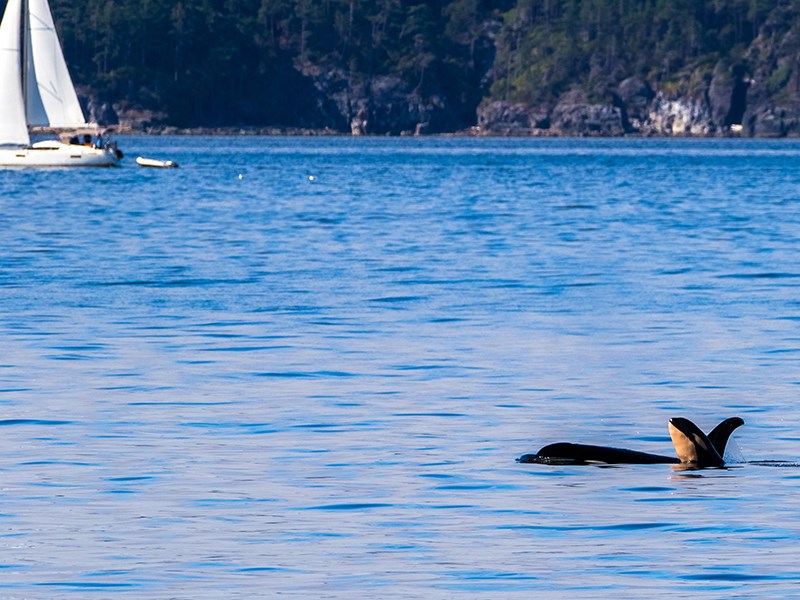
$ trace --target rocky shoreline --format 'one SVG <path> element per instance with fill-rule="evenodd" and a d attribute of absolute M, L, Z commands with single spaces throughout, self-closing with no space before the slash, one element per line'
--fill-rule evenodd
<path fill-rule="evenodd" d="M 176 136 L 290 136 L 315 137 L 577 137 L 717 138 L 721 137 L 790 138 L 800 137 L 800 113 L 780 107 L 761 111 L 744 124 L 716 122 L 710 118 L 706 108 L 690 101 L 666 99 L 658 96 L 652 101 L 653 106 L 644 118 L 626 116 L 625 110 L 612 104 L 562 103 L 549 112 L 526 105 L 493 102 L 479 109 L 479 124 L 465 129 L 450 131 L 402 131 L 398 133 L 337 130 L 329 128 L 268 127 L 193 127 L 189 128 L 150 124 L 143 126 L 123 121 L 108 127 L 121 135 Z"/>
<path fill-rule="evenodd" d="M 612 138 L 705 138 L 709 139 L 725 137 L 730 138 L 800 138 L 800 132 L 794 132 L 783 135 L 771 135 L 749 136 L 736 129 L 725 132 L 703 134 L 690 132 L 679 134 L 630 132 L 621 134 L 592 131 L 581 133 L 567 133 L 550 128 L 546 129 L 532 128 L 528 130 L 515 129 L 503 130 L 483 129 L 477 126 L 467 129 L 450 132 L 399 134 L 384 133 L 378 134 L 359 134 L 355 135 L 350 132 L 325 129 L 308 129 L 267 127 L 263 128 L 253 127 L 242 128 L 234 127 L 214 127 L 180 128 L 169 126 L 138 129 L 122 126 L 112 126 L 108 128 L 116 135 L 128 136 L 223 137 L 361 137 L 370 138 L 391 137 L 466 138 L 572 138 L 581 137 Z"/>
<path fill-rule="evenodd" d="M 732 136 L 773 138 L 800 136 L 800 104 L 792 101 L 777 105 L 762 89 L 757 80 L 715 73 L 708 84 L 691 93 L 670 93 L 662 90 L 656 91 L 645 81 L 637 78 L 626 79 L 615 88 L 603 90 L 604 102 L 590 102 L 585 92 L 578 90 L 564 94 L 553 107 L 534 106 L 496 101 L 483 104 L 478 108 L 478 125 L 481 130 L 503 135 L 592 136 L 614 137 L 625 136 L 662 137 L 725 137 Z"/>
<path fill-rule="evenodd" d="M 317 108 L 313 118 L 299 126 L 177 127 L 169 124 L 165 113 L 98 99 L 88 87 L 78 91 L 90 120 L 115 126 L 118 132 L 154 135 L 290 135 L 313 136 L 347 135 L 398 136 L 443 135 L 450 136 L 605 137 L 635 136 L 640 137 L 800 137 L 800 95 L 771 93 L 771 80 L 757 68 L 749 70 L 720 62 L 712 69 L 685 74 L 683 81 L 688 82 L 676 88 L 633 76 L 591 91 L 576 86 L 545 104 L 514 103 L 501 100 L 485 100 L 477 106 L 472 127 L 467 119 L 456 119 L 444 95 L 434 91 L 424 94 L 396 76 L 377 76 L 369 79 L 351 80 L 342 72 L 328 72 L 307 67 L 303 73 L 312 83 L 309 99 Z"/>
<path fill-rule="evenodd" d="M 176 127 L 163 122 L 160 115 L 140 110 L 125 110 L 105 104 L 102 111 L 93 110 L 93 102 L 86 102 L 91 120 L 107 123 L 120 134 L 192 136 L 388 136 L 503 137 L 759 137 L 767 138 L 800 137 L 800 107 L 793 104 L 777 105 L 770 101 L 759 102 L 758 84 L 751 81 L 730 81 L 727 86 L 713 79 L 709 86 L 698 95 L 681 95 L 655 91 L 644 80 L 629 78 L 614 89 L 605 90 L 603 101 L 590 101 L 584 91 L 576 90 L 565 94 L 552 106 L 537 106 L 499 101 L 484 102 L 477 109 L 477 125 L 463 129 L 448 130 L 442 127 L 430 127 L 430 121 L 418 121 L 419 111 L 398 112 L 393 116 L 382 115 L 384 120 L 380 127 L 370 126 L 375 121 L 362 116 L 380 117 L 382 110 L 374 104 L 363 106 L 351 120 L 349 128 L 340 121 L 339 126 L 309 127 Z M 427 116 L 444 121 L 444 117 L 431 110 Z"/>

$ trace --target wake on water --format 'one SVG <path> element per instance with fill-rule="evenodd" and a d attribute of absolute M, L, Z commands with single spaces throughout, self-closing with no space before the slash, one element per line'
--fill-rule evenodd
<path fill-rule="evenodd" d="M 794 468 L 800 467 L 800 462 L 780 460 L 747 460 L 743 452 L 737 443 L 735 438 L 731 437 L 725 450 L 724 459 L 726 466 L 735 465 L 749 465 L 771 467 Z"/>

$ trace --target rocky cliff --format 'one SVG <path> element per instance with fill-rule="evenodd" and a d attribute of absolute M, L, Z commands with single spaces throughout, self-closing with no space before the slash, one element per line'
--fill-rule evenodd
<path fill-rule="evenodd" d="M 504 87 L 494 86 L 494 96 L 483 100 L 477 111 L 478 126 L 483 134 L 600 136 L 634 135 L 651 136 L 714 136 L 735 135 L 765 137 L 800 136 L 800 11 L 791 3 L 782 2 L 745 5 L 694 3 L 695 12 L 665 2 L 662 13 L 632 16 L 630 10 L 615 15 L 611 4 L 607 12 L 595 14 L 598 26 L 589 19 L 582 23 L 580 33 L 590 51 L 564 49 L 563 41 L 571 36 L 564 15 L 551 21 L 550 29 L 537 25 L 546 15 L 534 19 L 531 13 L 515 13 L 518 27 L 531 32 L 521 35 L 522 42 L 506 39 L 505 50 L 499 48 L 510 65 L 523 54 L 536 58 L 506 69 Z M 509 87 L 530 98 L 527 102 L 509 101 L 500 92 Z M 653 39 L 653 29 L 673 34 Z M 563 45 L 549 47 L 555 34 Z M 672 27 L 679 19 L 683 24 L 678 28 Z"/>
<path fill-rule="evenodd" d="M 657 136 L 713 136 L 736 135 L 763 137 L 800 136 L 800 93 L 769 94 L 765 84 L 752 74 L 742 69 L 735 73 L 719 68 L 704 85 L 690 93 L 683 90 L 660 89 L 657 85 L 638 78 L 627 78 L 614 88 L 602 90 L 603 101 L 588 102 L 587 93 L 579 89 L 563 95 L 553 105 L 532 105 L 499 101 L 485 101 L 477 110 L 478 129 L 485 135 L 613 136 L 628 135 Z"/>

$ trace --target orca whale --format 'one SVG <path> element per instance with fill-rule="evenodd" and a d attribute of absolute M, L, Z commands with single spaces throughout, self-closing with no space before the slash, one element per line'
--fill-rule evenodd
<path fill-rule="evenodd" d="M 561 442 L 547 445 L 542 448 L 535 454 L 525 454 L 516 460 L 521 463 L 531 463 L 565 465 L 577 465 L 594 463 L 617 464 L 684 464 L 698 468 L 707 467 L 723 467 L 725 448 L 733 431 L 745 423 L 740 417 L 728 418 L 715 427 L 707 437 L 696 425 L 686 418 L 677 417 L 669 420 L 669 432 L 678 457 L 657 455 L 627 449 Z"/>

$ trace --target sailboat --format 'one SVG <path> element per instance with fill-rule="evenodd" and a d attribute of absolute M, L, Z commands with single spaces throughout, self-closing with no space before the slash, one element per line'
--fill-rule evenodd
<path fill-rule="evenodd" d="M 47 0 L 8 0 L 0 28 L 0 166 L 66 167 L 71 166 L 85 166 L 104 167 L 117 165 L 123 156 L 115 142 L 103 137 L 97 126 L 88 124 L 79 103 L 64 57 Z M 44 128 L 73 131 L 58 140 L 41 141 L 31 144 L 31 131 L 35 128 Z"/>

